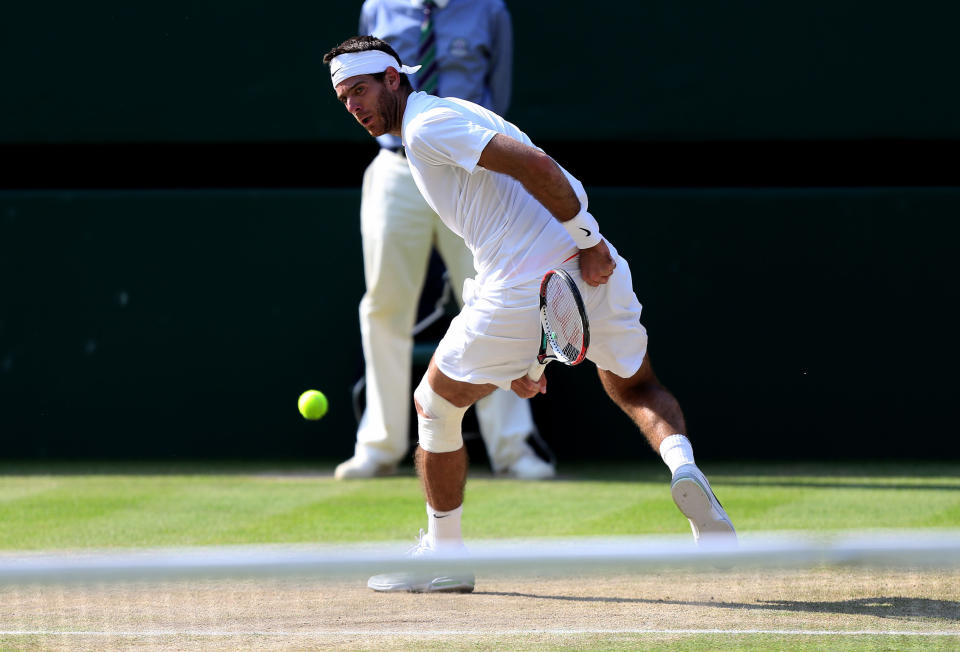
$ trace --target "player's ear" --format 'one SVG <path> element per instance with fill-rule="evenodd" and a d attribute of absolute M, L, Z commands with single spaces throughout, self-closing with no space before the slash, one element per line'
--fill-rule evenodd
<path fill-rule="evenodd" d="M 398 71 L 392 67 L 388 67 L 385 71 L 384 82 L 390 90 L 397 90 L 399 87 L 399 82 L 400 76 Z"/>

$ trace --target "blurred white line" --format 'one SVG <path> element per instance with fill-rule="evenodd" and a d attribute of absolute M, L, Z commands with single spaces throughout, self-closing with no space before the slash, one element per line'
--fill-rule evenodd
<path fill-rule="evenodd" d="M 468 542 L 469 557 L 435 557 L 427 563 L 441 565 L 445 571 L 461 569 L 490 573 L 501 571 L 517 574 L 568 574 L 576 572 L 620 570 L 639 571 L 669 568 L 705 568 L 715 570 L 742 570 L 750 568 L 792 568 L 822 565 L 851 565 L 877 567 L 924 567 L 947 568 L 960 566 L 960 531 L 918 531 L 874 532 L 862 531 L 828 534 L 774 533 L 742 535 L 738 543 L 693 544 L 692 537 L 640 537 L 506 540 Z M 371 544 L 241 546 L 127 550 L 0 553 L 0 583 L 148 580 L 191 578 L 292 577 L 298 578 L 352 576 L 395 570 L 425 567 L 425 561 L 404 556 L 408 544 L 395 542 Z"/>

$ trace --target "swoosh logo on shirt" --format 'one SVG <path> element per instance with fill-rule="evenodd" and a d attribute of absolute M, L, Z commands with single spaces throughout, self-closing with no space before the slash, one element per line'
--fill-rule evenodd
<path fill-rule="evenodd" d="M 591 231 L 583 227 L 577 227 L 584 231 L 586 236 L 588 237 L 591 236 Z"/>

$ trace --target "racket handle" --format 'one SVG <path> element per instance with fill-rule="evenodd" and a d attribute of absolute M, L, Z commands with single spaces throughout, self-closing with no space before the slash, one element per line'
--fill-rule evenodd
<path fill-rule="evenodd" d="M 528 377 L 535 382 L 539 381 L 545 370 L 546 363 L 541 364 L 539 361 L 535 361 L 530 367 L 528 371 Z"/>

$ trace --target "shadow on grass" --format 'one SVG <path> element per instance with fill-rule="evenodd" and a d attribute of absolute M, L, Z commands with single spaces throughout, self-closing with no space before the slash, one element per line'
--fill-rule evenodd
<path fill-rule="evenodd" d="M 960 479 L 953 483 L 949 479 L 960 477 L 960 463 L 931 460 L 867 460 L 863 462 L 802 460 L 793 462 L 750 460 L 741 462 L 706 462 L 699 465 L 714 485 L 725 486 L 844 489 L 907 489 L 960 490 Z M 619 461 L 558 464 L 558 481 L 669 482 L 670 476 L 666 467 L 658 461 L 645 460 L 637 463 Z M 944 482 L 927 483 L 925 479 L 942 478 Z"/>
<path fill-rule="evenodd" d="M 866 461 L 862 463 L 818 461 L 779 462 L 751 461 L 707 463 L 700 466 L 715 485 L 724 486 L 845 489 L 893 489 L 960 490 L 960 479 L 955 484 L 948 481 L 927 484 L 913 479 L 960 477 L 960 464 L 938 461 Z M 0 463 L 0 476 L 67 475 L 251 475 L 331 476 L 340 459 L 256 460 L 157 459 L 153 460 L 5 460 Z M 669 470 L 658 460 L 646 459 L 634 462 L 612 461 L 558 462 L 558 477 L 545 482 L 625 482 L 670 483 Z M 473 479 L 494 478 L 484 462 L 472 462 L 468 476 Z M 399 468 L 399 477 L 415 476 L 412 463 L 406 460 Z"/>
<path fill-rule="evenodd" d="M 759 487 L 808 488 L 842 489 L 912 490 L 960 491 L 960 484 L 928 483 L 921 484 L 908 482 L 826 482 L 820 479 L 813 478 L 798 480 L 789 480 L 777 478 L 758 478 L 747 480 L 725 478 L 714 484 L 729 487 L 736 486 Z"/>
<path fill-rule="evenodd" d="M 561 601 L 692 606 L 726 609 L 786 611 L 873 616 L 883 618 L 930 618 L 960 622 L 960 601 L 920 598 L 890 597 L 863 598 L 835 601 L 758 600 L 752 603 L 713 601 L 690 601 L 665 599 L 543 595 L 515 592 L 493 592 L 475 591 L 474 595 L 487 595 Z"/>
<path fill-rule="evenodd" d="M 298 461 L 292 460 L 129 460 L 34 460 L 16 461 L 6 460 L 0 463 L 0 476 L 25 476 L 128 475 L 151 476 L 186 475 L 257 475 L 261 474 L 331 476 L 337 462 L 321 460 Z"/>

